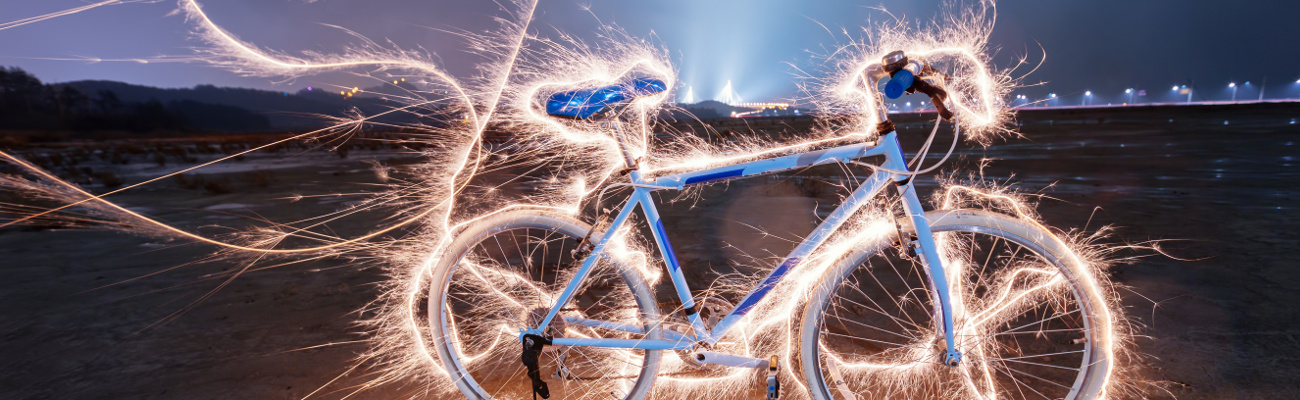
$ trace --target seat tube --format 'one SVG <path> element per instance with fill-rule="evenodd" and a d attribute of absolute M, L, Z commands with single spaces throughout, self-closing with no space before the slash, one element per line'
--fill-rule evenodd
<path fill-rule="evenodd" d="M 626 136 L 623 128 L 623 124 L 617 121 L 612 121 L 611 123 L 614 129 L 614 136 L 620 151 L 623 157 L 627 168 L 637 168 L 637 161 L 633 158 L 627 142 Z"/>
<path fill-rule="evenodd" d="M 956 348 L 950 288 L 944 266 L 922 205 L 919 200 L 911 176 L 895 175 L 895 184 L 901 198 L 904 210 L 914 227 L 917 238 L 916 243 L 919 249 L 918 253 L 926 269 L 928 278 L 936 301 L 934 308 L 935 313 L 940 316 L 946 344 L 946 353 L 943 361 L 951 367 L 960 360 L 961 354 Z M 882 139 L 895 144 L 887 154 L 886 167 L 904 172 L 908 170 L 901 148 L 897 143 L 896 133 L 891 132 Z"/>
<path fill-rule="evenodd" d="M 708 333 L 695 308 L 696 305 L 672 246 L 668 238 L 661 218 L 650 194 L 650 190 L 638 188 L 634 196 L 641 207 L 649 225 L 674 287 L 689 320 L 696 333 L 696 337 L 707 339 Z M 632 171 L 631 176 L 634 182 L 641 182 L 640 171 Z"/>

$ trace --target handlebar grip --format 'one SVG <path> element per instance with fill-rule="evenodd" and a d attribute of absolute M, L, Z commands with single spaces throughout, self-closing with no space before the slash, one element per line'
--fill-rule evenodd
<path fill-rule="evenodd" d="M 887 83 L 884 90 L 885 95 L 890 99 L 896 99 L 912 90 L 915 79 L 914 75 L 909 71 L 904 69 L 896 72 Z"/>

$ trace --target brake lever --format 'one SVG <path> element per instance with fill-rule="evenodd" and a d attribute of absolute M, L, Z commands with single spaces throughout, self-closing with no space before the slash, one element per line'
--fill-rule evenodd
<path fill-rule="evenodd" d="M 914 80 L 912 87 L 915 91 L 928 95 L 940 116 L 945 120 L 951 120 L 953 116 L 953 112 L 947 109 L 945 102 L 948 96 L 947 91 L 937 85 L 931 83 L 928 77 Z"/>

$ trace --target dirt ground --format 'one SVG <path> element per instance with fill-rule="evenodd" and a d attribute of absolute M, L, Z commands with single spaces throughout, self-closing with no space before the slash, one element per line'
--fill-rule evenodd
<path fill-rule="evenodd" d="M 1290 305 L 1300 301 L 1300 269 L 1288 256 L 1300 247 L 1297 231 L 1300 145 L 1300 105 L 1271 105 L 1266 107 L 1164 108 L 1033 111 L 1020 114 L 1022 138 L 1003 139 L 986 148 L 964 144 L 948 170 L 971 171 L 983 159 L 992 159 L 983 176 L 1047 196 L 1038 208 L 1047 224 L 1065 229 L 1116 226 L 1112 241 L 1136 243 L 1162 239 L 1167 252 L 1188 262 L 1135 249 L 1120 256 L 1150 256 L 1113 269 L 1126 310 L 1139 335 L 1134 348 L 1145 356 L 1140 376 L 1181 399 L 1273 399 L 1293 396 L 1300 346 L 1300 311 Z M 0 241 L 0 399 L 300 399 L 323 387 L 310 398 L 342 398 L 365 379 L 364 372 L 330 383 L 350 369 L 363 349 L 356 311 L 375 299 L 384 276 L 377 266 L 346 260 L 320 260 L 248 274 L 213 292 L 241 264 L 202 262 L 214 248 L 133 236 L 101 229 L 2 229 Z M 819 169 L 797 177 L 768 178 L 706 189 L 703 200 L 663 205 L 665 224 L 694 288 L 706 287 L 717 271 L 746 270 L 734 261 L 784 254 L 794 245 L 786 241 L 811 231 L 816 213 L 828 211 L 836 188 L 823 182 L 838 170 Z M 229 193 L 217 194 L 167 183 L 116 197 L 121 203 L 171 222 L 200 229 L 240 222 L 223 211 L 240 210 L 278 216 L 313 215 L 338 207 L 340 199 L 310 198 L 296 202 L 277 200 L 294 194 L 328 193 L 343 184 L 372 183 L 376 178 L 361 154 L 275 170 L 273 180 L 256 184 L 233 179 Z M 806 129 L 799 121 L 731 120 L 724 128 Z M 924 134 L 918 118 L 899 117 L 905 148 L 918 145 Z M 363 391 L 351 398 L 411 397 L 413 384 Z M 365 225 L 343 226 L 339 234 L 366 231 Z M 760 236 L 751 224 L 776 236 Z"/>

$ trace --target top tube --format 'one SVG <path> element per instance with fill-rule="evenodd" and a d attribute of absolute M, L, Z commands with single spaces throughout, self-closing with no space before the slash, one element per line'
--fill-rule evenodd
<path fill-rule="evenodd" d="M 661 176 L 645 182 L 652 185 L 671 187 L 679 190 L 692 185 L 745 178 L 754 176 L 777 173 L 819 165 L 846 161 L 861 158 L 884 155 L 887 149 L 882 149 L 879 141 L 853 144 L 815 151 L 759 160 L 744 162 L 677 174 Z"/>

